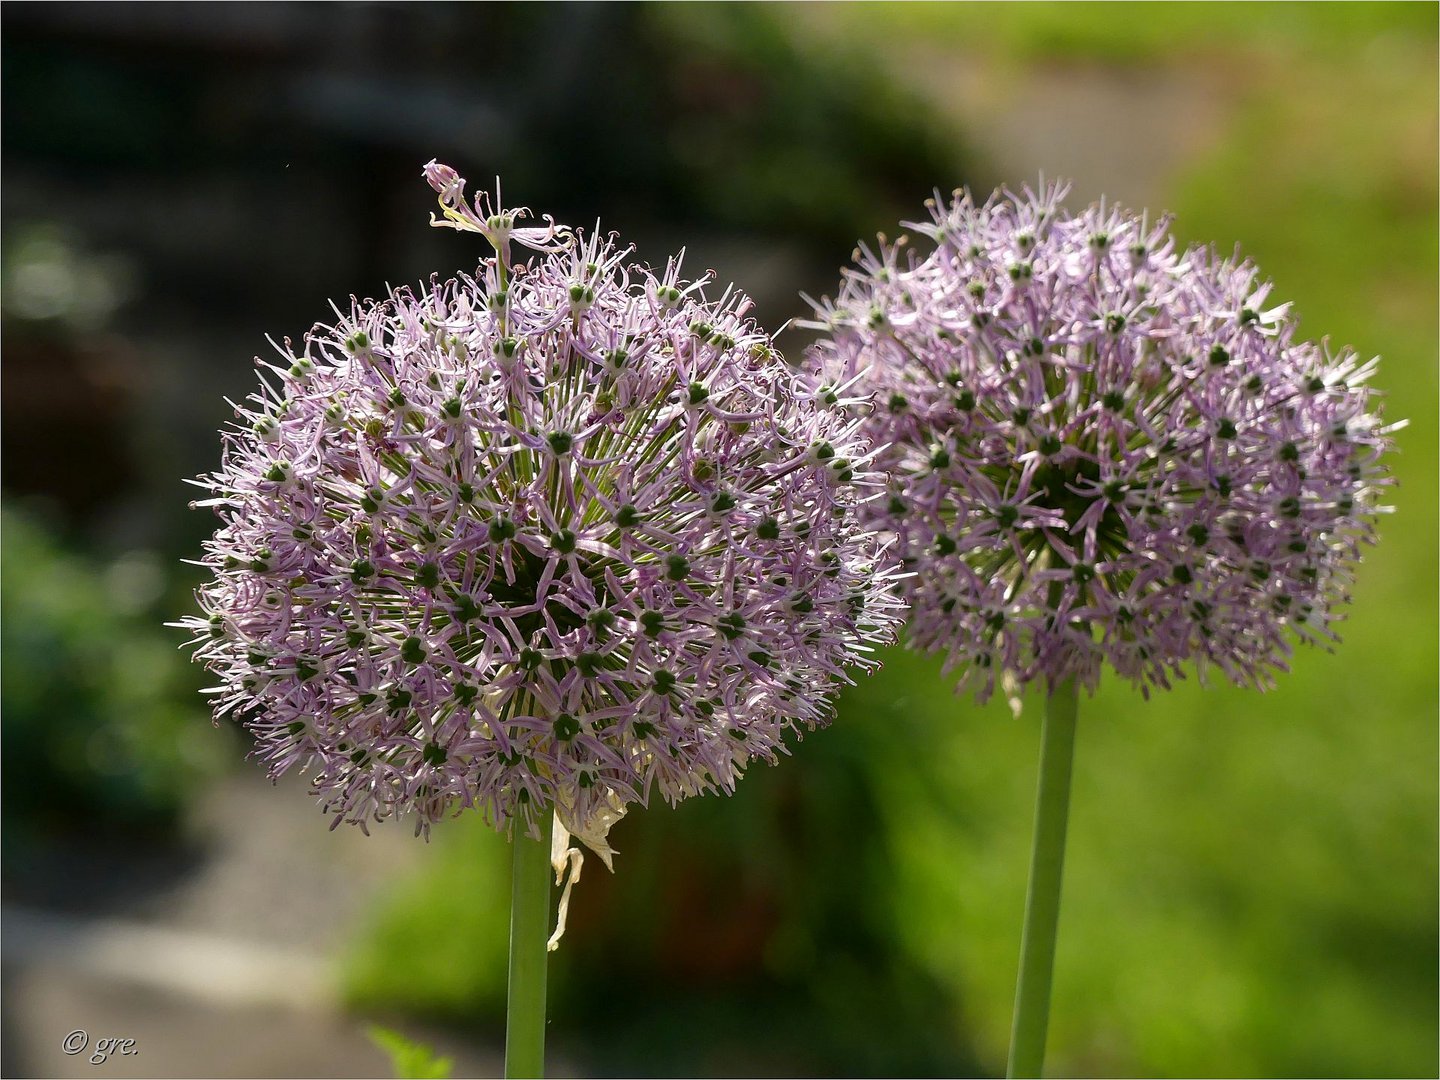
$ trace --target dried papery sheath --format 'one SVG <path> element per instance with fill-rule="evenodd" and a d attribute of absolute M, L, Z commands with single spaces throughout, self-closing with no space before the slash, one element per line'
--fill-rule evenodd
<path fill-rule="evenodd" d="M 360 825 L 413 810 L 420 832 L 441 816 L 474 806 L 499 828 L 530 827 L 554 809 L 567 830 L 602 846 L 607 825 L 631 803 L 731 789 L 751 759 L 775 760 L 786 735 L 827 721 L 826 696 L 898 626 L 897 563 L 858 510 L 885 493 L 870 444 L 846 403 L 813 393 L 813 379 L 782 361 L 736 291 L 708 300 L 702 282 L 683 281 L 678 258 L 654 274 L 611 238 L 573 233 L 556 225 L 517 227 L 525 212 L 465 199 L 463 179 L 434 162 L 425 174 L 441 197 L 445 225 L 482 235 L 496 250 L 474 273 L 356 303 L 261 365 L 261 389 L 237 410 L 219 471 L 200 480 L 221 523 L 203 559 L 214 578 L 197 593 L 203 614 L 189 619 L 199 660 L 219 676 L 216 715 L 235 715 L 251 729 L 270 774 L 304 768 L 327 810 Z M 512 263 L 511 244 L 536 253 Z"/>
<path fill-rule="evenodd" d="M 811 354 L 835 380 L 859 379 L 869 403 L 866 426 L 894 480 L 873 522 L 900 538 L 915 644 L 944 654 L 983 699 L 1001 679 L 1017 687 L 1041 677 L 1094 687 L 1104 664 L 1144 688 L 1167 685 L 1192 660 L 1241 684 L 1267 686 L 1290 655 L 1292 638 L 1328 644 L 1362 543 L 1371 540 L 1389 436 L 1367 384 L 1376 362 L 1298 338 L 1289 305 L 1276 305 L 1254 265 L 1197 248 L 1181 251 L 1160 224 L 1101 204 L 1075 216 L 1063 209 L 1064 185 L 975 203 L 967 193 L 931 204 L 931 221 L 906 225 L 909 235 L 860 252 L 836 300 L 815 304 L 822 339 Z"/>

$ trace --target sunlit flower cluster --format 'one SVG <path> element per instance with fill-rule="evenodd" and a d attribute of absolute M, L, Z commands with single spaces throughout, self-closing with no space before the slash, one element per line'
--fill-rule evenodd
<path fill-rule="evenodd" d="M 464 197 L 464 180 L 434 162 L 425 173 L 442 200 L 443 224 L 483 236 L 496 250 L 475 273 L 352 305 L 261 366 L 262 388 L 238 409 L 219 470 L 200 481 L 221 521 L 204 559 L 214 578 L 200 590 L 196 656 L 218 675 L 217 714 L 236 714 L 252 731 L 271 775 L 303 767 L 327 809 L 359 825 L 413 809 L 422 830 L 442 815 L 474 805 L 499 827 L 556 810 L 569 831 L 593 835 L 630 803 L 731 789 L 751 759 L 774 760 L 786 735 L 827 721 L 826 695 L 900 622 L 895 562 L 857 510 L 885 490 L 853 410 L 781 360 L 736 291 L 707 300 L 703 282 L 682 280 L 678 259 L 654 274 L 609 238 L 515 225 L 525 214 Z M 512 242 L 538 253 L 512 262 Z"/>
<path fill-rule="evenodd" d="M 1220 258 L 1207 249 L 1178 250 L 1166 227 L 1103 204 L 1073 216 L 1060 205 L 1067 189 L 1056 185 L 977 203 L 966 194 L 933 203 L 930 221 L 905 226 L 914 234 L 860 253 L 836 300 L 817 304 L 814 324 L 825 334 L 813 352 L 838 385 L 857 381 L 870 402 L 866 425 L 894 479 L 875 521 L 899 537 L 916 644 L 945 654 L 984 698 L 998 682 L 1075 679 L 1093 689 L 1104 663 L 1143 688 L 1168 685 L 1188 660 L 1216 667 L 1236 683 L 1267 685 L 1291 652 L 1290 638 L 1328 643 L 1362 542 L 1371 538 L 1388 439 L 1367 384 L 1375 363 L 1296 337 L 1296 322 L 1249 262 Z"/>

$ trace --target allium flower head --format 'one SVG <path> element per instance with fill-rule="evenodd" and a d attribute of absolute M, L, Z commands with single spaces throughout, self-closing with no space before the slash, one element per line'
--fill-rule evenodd
<path fill-rule="evenodd" d="M 912 236 L 859 253 L 836 301 L 815 304 L 823 336 L 813 353 L 837 381 L 858 379 L 871 403 L 867 424 L 894 479 L 878 521 L 900 538 L 916 645 L 946 654 L 983 699 L 1001 677 L 1008 684 L 1073 677 L 1093 690 L 1104 662 L 1142 687 L 1166 686 L 1188 660 L 1214 665 L 1236 683 L 1266 686 L 1291 652 L 1286 629 L 1306 641 L 1327 643 L 1361 542 L 1370 540 L 1388 435 L 1366 384 L 1376 363 L 1295 337 L 1296 323 L 1249 262 L 1221 259 L 1205 248 L 1178 251 L 1166 227 L 1101 204 L 1075 216 L 1061 208 L 1064 185 L 974 203 L 967 193 L 931 203 L 931 221 L 908 225 L 926 250 L 916 252 Z"/>
<path fill-rule="evenodd" d="M 659 274 L 629 262 L 630 249 L 556 227 L 516 228 L 524 212 L 464 200 L 463 179 L 435 162 L 425 169 L 452 226 L 483 235 L 496 250 L 474 274 L 352 305 L 261 364 L 261 388 L 238 409 L 219 471 L 200 480 L 221 522 L 203 560 L 215 577 L 199 591 L 195 655 L 220 677 L 216 715 L 235 714 L 250 728 L 272 776 L 303 766 L 327 810 L 358 824 L 414 810 L 420 832 L 442 815 L 474 805 L 500 828 L 556 809 L 568 830 L 594 841 L 623 808 L 658 791 L 669 800 L 732 786 L 751 758 L 774 760 L 787 730 L 811 728 L 827 719 L 824 695 L 897 623 L 893 560 L 856 508 L 884 490 L 856 421 L 814 394 L 746 314 L 750 302 L 733 291 L 708 301 L 701 282 L 682 281 L 678 258 Z M 539 252 L 528 262 L 511 263 L 511 241 Z"/>

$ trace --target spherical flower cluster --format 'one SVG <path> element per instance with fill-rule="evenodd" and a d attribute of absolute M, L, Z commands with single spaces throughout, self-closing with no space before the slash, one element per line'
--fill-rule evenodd
<path fill-rule="evenodd" d="M 857 379 L 869 398 L 868 426 L 894 479 L 878 522 L 896 535 L 913 576 L 906 580 L 914 643 L 966 668 L 961 682 L 986 698 L 997 684 L 1073 678 L 1093 690 L 1104 662 L 1143 688 L 1168 685 L 1188 660 L 1216 667 L 1236 683 L 1268 686 L 1291 652 L 1286 628 L 1305 641 L 1328 642 L 1361 542 L 1370 540 L 1389 432 L 1373 409 L 1372 362 L 1297 338 L 1288 306 L 1266 306 L 1270 287 L 1248 262 L 1218 259 L 1209 249 L 1177 250 L 1165 227 L 1102 205 L 1073 216 L 1060 206 L 1067 188 L 1057 185 L 976 204 L 967 194 L 933 202 L 931 221 L 905 226 L 927 242 L 916 253 L 911 236 L 859 253 L 836 301 L 817 304 L 815 355 L 837 382 Z"/>
<path fill-rule="evenodd" d="M 359 303 L 262 366 L 262 389 L 238 410 L 219 471 L 200 480 L 222 522 L 203 560 L 215 577 L 197 593 L 203 614 L 192 618 L 197 657 L 219 676 L 217 715 L 236 714 L 253 732 L 271 775 L 305 767 L 325 808 L 357 824 L 415 810 L 422 831 L 443 814 L 477 806 L 499 827 L 531 827 L 554 807 L 567 829 L 593 839 L 618 812 L 658 790 L 669 800 L 732 787 L 751 758 L 774 760 L 785 736 L 827 720 L 826 693 L 899 625 L 896 562 L 856 509 L 884 491 L 856 419 L 813 391 L 814 382 L 782 361 L 734 291 L 712 301 L 671 262 L 662 275 L 633 264 L 613 240 L 514 225 L 523 212 L 464 201 L 463 179 L 434 162 L 425 173 L 440 195 L 447 225 L 483 235 L 497 250 L 475 274 Z M 539 252 L 512 265 L 512 240 Z"/>

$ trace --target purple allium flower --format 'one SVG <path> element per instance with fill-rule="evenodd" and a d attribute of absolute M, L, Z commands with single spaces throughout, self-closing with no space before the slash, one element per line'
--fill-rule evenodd
<path fill-rule="evenodd" d="M 1288 305 L 1266 306 L 1270 287 L 1249 262 L 1220 259 L 1208 249 L 1177 251 L 1166 227 L 1102 205 L 1073 216 L 1059 205 L 1068 188 L 1054 185 L 977 204 L 966 194 L 931 203 L 932 221 L 905 225 L 928 242 L 919 254 L 909 238 L 858 253 L 837 300 L 814 305 L 823 337 L 812 353 L 836 382 L 857 381 L 871 402 L 867 425 L 894 480 L 877 522 L 897 535 L 907 566 L 914 643 L 966 668 L 961 683 L 987 698 L 996 684 L 1073 677 L 1093 691 L 1103 662 L 1142 687 L 1167 686 L 1188 660 L 1214 665 L 1236 683 L 1269 686 L 1291 651 L 1286 628 L 1305 641 L 1328 643 L 1362 541 L 1372 541 L 1377 492 L 1388 481 L 1380 459 L 1390 442 L 1366 384 L 1376 364 L 1297 338 Z"/>
<path fill-rule="evenodd" d="M 785 734 L 827 721 L 826 693 L 899 625 L 896 562 L 856 509 L 884 491 L 858 420 L 810 390 L 814 382 L 782 361 L 736 291 L 707 301 L 703 281 L 682 281 L 677 258 L 660 275 L 628 261 L 631 249 L 556 227 L 515 228 L 524 212 L 466 203 L 455 171 L 434 163 L 425 170 L 452 227 L 483 234 L 497 250 L 474 274 L 352 305 L 261 366 L 261 389 L 238 408 L 219 471 L 200 480 L 222 522 L 203 560 L 215 578 L 199 590 L 195 656 L 220 677 L 216 713 L 237 715 L 253 732 L 271 776 L 305 767 L 326 810 L 357 824 L 415 810 L 420 832 L 441 815 L 475 805 L 499 828 L 557 809 L 565 828 L 595 842 L 626 804 L 732 788 L 751 758 L 775 760 Z M 538 250 L 530 262 L 510 263 L 510 241 Z"/>

